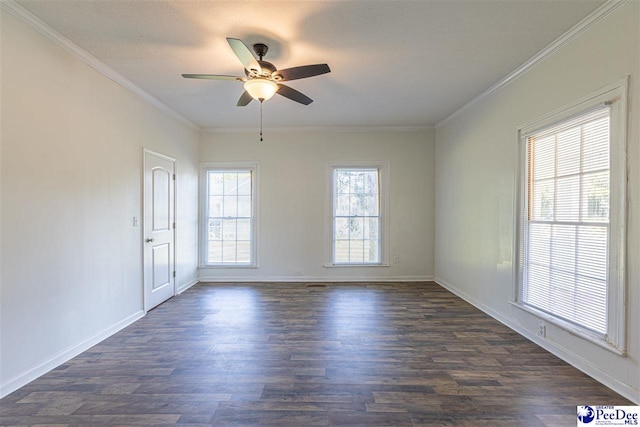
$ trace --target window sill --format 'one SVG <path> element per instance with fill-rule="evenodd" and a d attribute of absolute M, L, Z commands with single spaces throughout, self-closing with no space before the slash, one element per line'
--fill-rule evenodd
<path fill-rule="evenodd" d="M 257 269 L 259 265 L 236 264 L 222 265 L 224 264 L 218 265 L 214 265 L 207 264 L 203 265 L 199 265 L 198 268 L 201 269 L 207 269 L 211 270 L 222 269 Z"/>
<path fill-rule="evenodd" d="M 565 321 L 550 314 L 536 309 L 518 301 L 511 301 L 512 305 L 551 324 L 568 332 L 580 338 L 584 339 L 617 355 L 624 357 L 627 355 L 625 350 L 616 347 L 606 340 L 606 336 L 603 336 L 596 333 L 580 327 L 570 322 Z"/>
<path fill-rule="evenodd" d="M 352 264 L 324 264 L 323 267 L 326 268 L 341 268 L 345 267 L 347 268 L 360 267 L 358 268 L 367 267 L 390 267 L 390 264 L 386 263 L 368 264 L 370 263 L 360 263 L 358 264 L 354 263 Z"/>

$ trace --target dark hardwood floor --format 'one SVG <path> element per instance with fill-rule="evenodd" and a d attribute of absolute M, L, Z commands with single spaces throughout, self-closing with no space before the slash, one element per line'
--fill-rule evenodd
<path fill-rule="evenodd" d="M 433 283 L 351 284 L 310 284 L 273 283 L 267 284 L 201 284 L 160 306 L 134 324 L 0 401 L 0 425 L 192 425 L 241 426 L 264 425 L 287 426 L 576 426 L 576 405 L 589 404 L 629 405 L 633 404 Z"/>

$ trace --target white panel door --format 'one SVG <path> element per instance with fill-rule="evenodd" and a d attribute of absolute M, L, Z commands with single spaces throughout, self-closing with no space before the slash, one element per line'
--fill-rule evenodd
<path fill-rule="evenodd" d="M 149 310 L 175 295 L 175 269 L 174 256 L 175 206 L 174 202 L 175 192 L 175 160 L 153 152 L 144 150 L 144 280 L 145 310 Z"/>

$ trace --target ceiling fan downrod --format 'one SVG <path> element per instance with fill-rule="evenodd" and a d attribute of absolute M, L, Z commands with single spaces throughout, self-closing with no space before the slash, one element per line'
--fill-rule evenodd
<path fill-rule="evenodd" d="M 263 58 L 266 54 L 268 50 L 268 46 L 266 44 L 262 43 L 257 43 L 253 45 L 254 52 L 258 55 L 260 61 L 263 61 Z"/>

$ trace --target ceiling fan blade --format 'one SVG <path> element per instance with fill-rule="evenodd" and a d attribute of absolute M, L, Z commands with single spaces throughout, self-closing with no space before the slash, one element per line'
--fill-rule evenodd
<path fill-rule="evenodd" d="M 240 107 L 248 105 L 253 99 L 249 93 L 245 90 L 239 99 L 237 103 L 237 106 Z"/>
<path fill-rule="evenodd" d="M 282 80 L 287 81 L 311 77 L 327 73 L 331 71 L 327 64 L 314 64 L 316 65 L 311 65 L 288 68 L 289 69 L 278 70 L 275 72 L 275 76 L 281 76 Z"/>
<path fill-rule="evenodd" d="M 257 73 L 261 73 L 261 68 L 259 64 L 249 49 L 241 40 L 233 38 L 227 38 L 228 43 L 246 70 L 250 71 L 254 69 Z"/>
<path fill-rule="evenodd" d="M 300 92 L 288 86 L 282 84 L 278 84 L 278 88 L 277 93 L 289 99 L 302 104 L 307 105 L 313 102 L 313 100 Z"/>
<path fill-rule="evenodd" d="M 197 74 L 183 74 L 181 75 L 185 78 L 201 79 L 222 80 L 243 80 L 243 77 L 224 75 L 219 75 Z"/>

